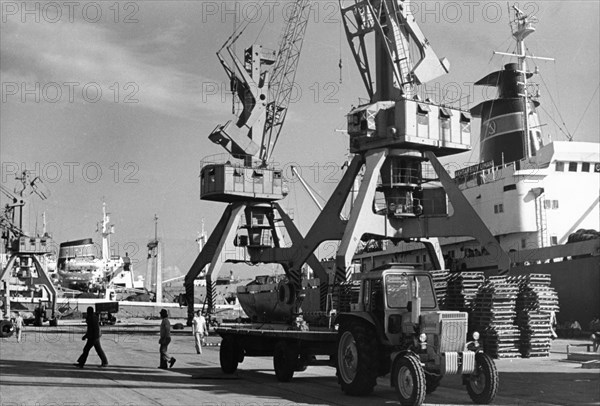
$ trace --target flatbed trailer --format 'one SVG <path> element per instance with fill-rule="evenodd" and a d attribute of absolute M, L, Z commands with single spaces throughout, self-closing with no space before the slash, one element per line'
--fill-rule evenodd
<path fill-rule="evenodd" d="M 222 337 L 220 349 L 220 362 L 223 372 L 231 374 L 237 370 L 238 364 L 243 362 L 245 356 L 272 356 L 276 378 L 282 382 L 287 382 L 292 379 L 294 372 L 303 371 L 310 365 L 324 365 L 335 366 L 335 362 L 337 350 L 337 331 L 330 329 L 321 329 L 300 331 L 289 329 L 289 325 L 250 325 L 219 327 L 214 331 Z"/>

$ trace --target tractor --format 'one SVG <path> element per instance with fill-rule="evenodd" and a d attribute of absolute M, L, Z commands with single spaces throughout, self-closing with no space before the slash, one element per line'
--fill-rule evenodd
<path fill-rule="evenodd" d="M 377 382 L 378 377 L 390 374 L 390 383 L 394 387 L 401 405 L 419 406 L 423 403 L 426 395 L 434 391 L 446 375 L 460 375 L 470 397 L 477 404 L 489 404 L 495 398 L 499 383 L 498 373 L 494 362 L 484 351 L 478 340 L 479 332 L 471 332 L 471 340 L 467 342 L 468 326 L 468 313 L 456 311 L 443 311 L 439 309 L 431 274 L 412 265 L 388 264 L 368 272 L 356 274 L 347 289 L 355 293 L 349 295 L 348 311 L 340 312 L 337 317 L 338 331 L 336 371 L 342 390 L 348 395 L 365 395 L 371 393 Z"/>

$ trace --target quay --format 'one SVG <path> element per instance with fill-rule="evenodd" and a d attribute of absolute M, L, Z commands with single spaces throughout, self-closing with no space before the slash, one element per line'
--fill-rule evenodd
<path fill-rule="evenodd" d="M 319 405 L 398 405 L 395 391 L 389 386 L 389 376 L 380 378 L 372 395 L 364 397 L 344 396 L 337 382 L 334 368 L 325 366 L 311 366 L 306 371 L 297 373 L 289 384 L 278 382 L 273 371 L 273 360 L 267 357 L 246 358 L 234 375 L 223 374 L 219 362 L 219 337 L 210 336 L 201 356 L 196 354 L 190 329 L 172 330 L 173 339 L 168 352 L 178 360 L 171 370 L 159 370 L 158 342 L 159 320 L 125 320 L 115 326 L 103 327 L 102 345 L 109 359 L 109 368 L 99 368 L 100 362 L 93 349 L 83 370 L 73 366 L 84 345 L 81 337 L 85 331 L 84 321 L 74 321 L 54 327 L 26 327 L 20 344 L 14 336 L 0 339 L 0 406 L 84 406 L 209 405 L 270 406 Z M 557 339 L 553 343 L 549 358 L 512 358 L 495 360 L 500 376 L 500 389 L 494 405 L 600 405 L 600 369 L 584 369 L 581 362 L 567 362 L 567 345 L 580 344 L 585 341 L 573 339 Z M 442 380 L 440 388 L 425 398 L 425 405 L 472 405 L 457 375 Z M 184 320 L 171 319 L 173 325 Z"/>

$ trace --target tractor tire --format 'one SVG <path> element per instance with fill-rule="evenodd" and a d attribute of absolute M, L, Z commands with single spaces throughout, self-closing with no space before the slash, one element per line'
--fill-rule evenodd
<path fill-rule="evenodd" d="M 357 321 L 352 321 L 347 324 L 340 326 L 338 336 L 337 365 L 337 370 L 338 380 L 344 393 L 354 396 L 360 396 L 370 394 L 377 383 L 379 352 L 379 345 L 374 328 L 366 323 Z"/>
<path fill-rule="evenodd" d="M 442 377 L 441 375 L 427 374 L 426 372 L 425 376 L 426 384 L 426 394 L 430 394 L 434 392 L 438 387 L 441 383 Z"/>
<path fill-rule="evenodd" d="M 232 374 L 236 372 L 238 366 L 239 360 L 239 349 L 235 337 L 231 336 L 225 336 L 222 340 L 220 347 L 219 355 L 220 363 L 222 371 L 226 374 Z"/>
<path fill-rule="evenodd" d="M 486 354 L 481 352 L 476 354 L 476 364 L 475 371 L 466 377 L 466 383 L 468 394 L 475 404 L 488 404 L 492 402 L 496 396 L 499 384 L 499 376 L 494 361 Z"/>
<path fill-rule="evenodd" d="M 413 355 L 405 355 L 399 357 L 394 363 L 392 374 L 392 378 L 398 399 L 402 406 L 419 406 L 424 402 L 426 391 L 426 380 L 425 373 L 419 359 Z"/>
<path fill-rule="evenodd" d="M 273 356 L 273 361 L 275 373 L 278 381 L 281 382 L 289 382 L 293 377 L 294 372 L 298 364 L 299 355 L 295 348 L 284 341 L 278 341 L 275 346 Z"/>
<path fill-rule="evenodd" d="M 12 335 L 14 331 L 12 322 L 9 320 L 0 320 L 0 337 L 5 338 L 12 336 Z"/>

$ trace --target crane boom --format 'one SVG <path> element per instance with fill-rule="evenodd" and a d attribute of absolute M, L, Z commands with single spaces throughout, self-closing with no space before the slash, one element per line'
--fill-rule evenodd
<path fill-rule="evenodd" d="M 372 102 L 392 99 L 402 95 L 409 96 L 413 86 L 425 83 L 449 72 L 449 63 L 445 58 L 439 59 L 431 48 L 428 41 L 416 23 L 415 19 L 411 12 L 410 0 L 355 0 L 349 7 L 344 7 L 341 0 L 339 0 L 345 31 L 362 78 Z M 376 81 L 373 80 L 365 37 L 372 32 L 376 33 L 376 48 L 381 50 L 381 61 L 377 61 L 376 65 L 381 68 L 375 73 Z M 414 64 L 409 51 L 410 39 L 419 51 L 419 55 L 414 55 Z M 395 91 L 388 86 L 392 80 Z"/>
<path fill-rule="evenodd" d="M 297 0 L 294 5 L 283 34 L 269 86 L 269 100 L 262 143 L 263 148 L 260 158 L 263 162 L 268 161 L 280 134 L 286 116 L 294 85 L 295 77 L 311 9 L 311 0 Z"/>
<path fill-rule="evenodd" d="M 311 0 L 295 0 L 277 51 L 270 51 L 256 44 L 246 49 L 243 62 L 237 58 L 233 49 L 234 44 L 241 36 L 247 27 L 247 23 L 239 27 L 227 40 L 217 53 L 218 57 L 230 80 L 232 90 L 242 103 L 243 107 L 236 121 L 230 121 L 224 125 L 217 126 L 209 136 L 210 140 L 221 145 L 232 154 L 249 158 L 255 157 L 266 163 L 270 158 L 279 137 L 286 115 L 293 89 L 296 73 L 311 7 Z M 233 66 L 228 63 L 222 53 L 225 49 Z"/>

